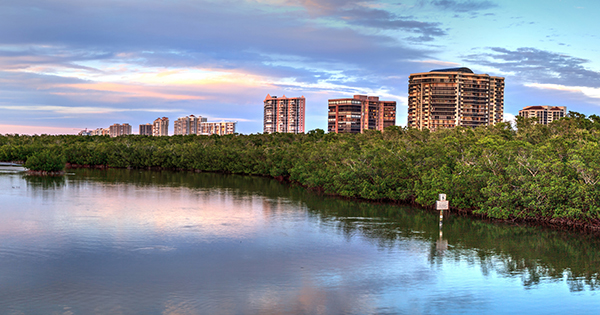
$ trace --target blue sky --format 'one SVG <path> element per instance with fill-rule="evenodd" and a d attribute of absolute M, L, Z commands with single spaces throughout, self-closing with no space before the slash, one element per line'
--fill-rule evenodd
<path fill-rule="evenodd" d="M 407 125 L 407 83 L 409 74 L 447 67 L 466 66 L 477 72 L 506 77 L 505 110 L 507 119 L 528 105 L 556 105 L 587 114 L 600 113 L 600 45 L 595 30 L 599 29 L 600 1 L 530 0 L 526 1 L 460 0 L 365 1 L 349 0 L 100 0 L 0 1 L 0 133 L 75 133 L 84 128 L 93 129 L 127 121 L 137 133 L 138 126 L 164 116 L 174 119 L 191 114 L 208 117 L 210 121 L 237 120 L 240 133 L 262 133 L 263 100 L 267 94 L 307 97 L 306 130 L 326 128 L 327 99 L 367 94 L 398 102 L 397 126 Z"/>

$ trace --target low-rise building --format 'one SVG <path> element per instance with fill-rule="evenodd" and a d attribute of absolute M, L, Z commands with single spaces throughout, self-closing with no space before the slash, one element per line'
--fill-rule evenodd
<path fill-rule="evenodd" d="M 537 118 L 537 123 L 546 125 L 550 123 L 555 120 L 565 117 L 567 110 L 565 106 L 553 106 L 539 105 L 537 106 L 530 106 L 526 107 L 519 111 L 519 116 L 529 118 Z"/>

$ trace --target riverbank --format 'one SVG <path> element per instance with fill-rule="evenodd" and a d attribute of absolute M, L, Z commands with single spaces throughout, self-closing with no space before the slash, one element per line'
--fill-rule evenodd
<path fill-rule="evenodd" d="M 360 199 L 413 204 L 425 208 L 433 207 L 439 193 L 446 193 L 455 212 L 514 222 L 538 222 L 549 225 L 595 229 L 600 218 L 600 120 L 575 116 L 555 121 L 549 126 L 537 125 L 527 120 L 519 119 L 517 130 L 506 124 L 474 129 L 455 128 L 433 132 L 395 127 L 389 128 L 384 132 L 367 132 L 363 134 L 327 134 L 318 129 L 304 134 L 272 134 L 209 136 L 174 136 L 166 137 L 126 136 L 114 138 L 99 136 L 0 136 L 0 160 L 25 160 L 35 152 L 43 150 L 52 156 L 58 156 L 71 165 L 98 165 L 117 168 L 189 170 L 199 172 L 217 172 L 266 176 L 295 183 L 327 194 Z"/>
<path fill-rule="evenodd" d="M 505 219 L 495 218 L 483 213 L 476 211 L 476 209 L 462 209 L 452 206 L 454 201 L 450 200 L 450 209 L 445 215 L 454 215 L 492 222 L 516 225 L 539 226 L 553 229 L 595 234 L 600 234 L 600 219 L 584 221 L 566 218 L 547 218 L 543 217 L 531 218 L 513 218 Z M 403 200 L 379 199 L 367 199 L 359 197 L 351 197 L 325 191 L 322 187 L 309 187 L 287 177 L 255 174 L 241 174 L 219 171 L 210 171 L 178 169 L 157 167 L 143 169 L 149 171 L 174 171 L 199 173 L 204 172 L 222 174 L 247 175 L 271 178 L 288 185 L 296 185 L 308 190 L 319 195 L 324 195 L 350 201 L 356 201 L 381 204 L 409 205 L 426 211 L 438 213 L 434 206 L 425 206 L 418 203 L 413 199 Z M 111 167 L 104 165 L 87 165 L 67 164 L 67 169 L 96 169 L 100 170 L 117 169 L 133 169 L 131 168 L 125 168 Z"/>

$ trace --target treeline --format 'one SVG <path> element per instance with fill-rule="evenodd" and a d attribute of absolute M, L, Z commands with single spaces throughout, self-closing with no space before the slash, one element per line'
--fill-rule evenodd
<path fill-rule="evenodd" d="M 126 136 L 114 138 L 103 136 L 26 136 L 12 135 L 0 136 L 0 161 L 25 161 L 43 151 L 46 156 L 58 157 L 71 164 L 125 168 L 160 168 L 262 175 L 288 179 L 310 188 L 337 195 L 375 200 L 389 200 L 414 203 L 428 207 L 433 205 L 439 193 L 446 193 L 453 208 L 495 218 L 575 222 L 600 226 L 600 117 L 583 115 L 572 112 L 566 117 L 547 126 L 534 124 L 532 120 L 518 118 L 516 129 L 506 122 L 492 127 L 472 129 L 458 128 L 432 132 L 391 126 L 383 133 L 373 131 L 362 134 L 325 134 L 321 129 L 302 134 L 268 134 L 213 136 L 174 136 L 166 137 Z"/>

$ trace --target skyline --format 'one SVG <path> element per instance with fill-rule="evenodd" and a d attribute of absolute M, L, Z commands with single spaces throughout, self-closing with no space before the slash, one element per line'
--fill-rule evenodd
<path fill-rule="evenodd" d="M 266 95 L 306 96 L 306 130 L 327 128 L 328 99 L 351 97 L 356 94 L 371 95 L 397 102 L 397 125 L 407 126 L 408 75 L 440 68 L 466 66 L 475 72 L 505 77 L 505 114 L 511 119 L 522 107 L 537 105 L 565 106 L 569 109 L 589 115 L 597 112 L 600 104 L 600 62 L 594 29 L 598 24 L 594 15 L 600 4 L 592 1 L 492 1 L 424 0 L 402 1 L 312 0 L 150 1 L 92 1 L 57 0 L 6 2 L 0 4 L 0 134 L 11 133 L 76 133 L 83 129 L 105 128 L 114 123 L 144 124 L 164 115 L 174 120 L 194 113 L 212 121 L 236 120 L 239 133 L 262 133 L 263 100 Z"/>

